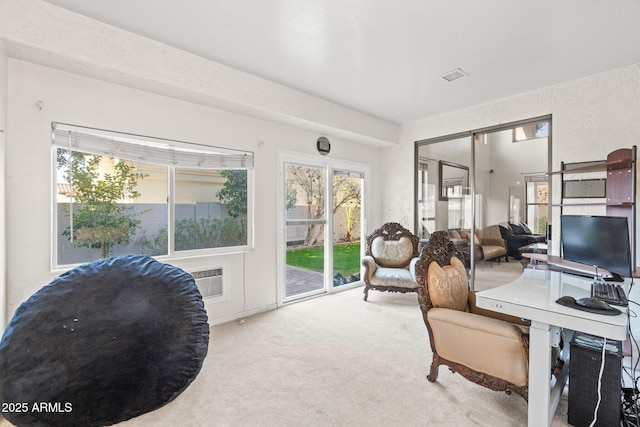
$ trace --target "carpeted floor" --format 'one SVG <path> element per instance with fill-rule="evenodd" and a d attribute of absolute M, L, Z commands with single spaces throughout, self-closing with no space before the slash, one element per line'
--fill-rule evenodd
<path fill-rule="evenodd" d="M 238 321 L 212 327 L 209 352 L 199 376 L 180 396 L 160 409 L 120 424 L 127 427 L 154 426 L 359 426 L 476 426 L 476 416 L 489 417 L 488 426 L 526 426 L 527 402 L 519 396 L 495 392 L 470 382 L 441 366 L 437 383 L 429 383 L 426 378 L 431 360 L 430 341 L 414 294 L 396 294 L 371 291 L 368 302 L 362 301 L 362 287 L 290 305 Z M 563 396 L 552 426 L 566 426 L 566 396 Z M 0 426 L 9 426 L 8 422 L 0 420 Z"/>
<path fill-rule="evenodd" d="M 492 391 L 472 383 L 442 367 L 436 384 L 426 380 L 431 357 L 427 331 L 418 308 L 416 295 L 370 292 L 370 301 L 362 302 L 362 288 L 351 290 L 299 303 L 248 318 L 245 322 L 232 322 L 212 328 L 210 350 L 201 373 L 184 393 L 163 408 L 124 423 L 127 427 L 148 426 L 367 426 L 478 426 L 469 416 L 478 414 L 491 417 L 490 426 L 525 426 L 527 417 L 527 403 L 521 397 Z M 566 426 L 566 398 L 563 397 L 552 426 Z"/>

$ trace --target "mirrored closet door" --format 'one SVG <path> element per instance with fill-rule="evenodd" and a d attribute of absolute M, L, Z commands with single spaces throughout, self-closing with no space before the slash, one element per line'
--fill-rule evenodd
<path fill-rule="evenodd" d="M 520 275 L 526 261 L 521 255 L 527 251 L 544 251 L 550 207 L 550 191 L 547 174 L 550 167 L 550 139 L 551 117 L 543 117 L 520 122 L 416 142 L 415 190 L 416 210 L 415 231 L 424 244 L 433 231 L 446 230 L 463 255 L 470 274 L 472 288 L 480 290 L 507 283 Z M 512 237 L 525 234 L 532 237 Z"/>

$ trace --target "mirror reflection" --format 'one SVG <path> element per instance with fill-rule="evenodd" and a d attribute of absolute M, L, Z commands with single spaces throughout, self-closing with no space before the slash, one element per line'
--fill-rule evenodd
<path fill-rule="evenodd" d="M 546 252 L 546 227 L 549 216 L 549 190 L 547 173 L 549 161 L 549 124 L 546 120 L 510 127 L 502 127 L 493 131 L 417 142 L 416 158 L 416 232 L 424 244 L 433 231 L 445 230 L 462 253 L 470 273 L 470 284 L 473 289 L 479 290 L 504 284 L 518 277 L 528 261 L 521 256 L 528 251 L 541 253 Z"/>
<path fill-rule="evenodd" d="M 471 205 L 469 185 L 469 166 L 471 162 L 470 137 L 466 137 L 430 144 L 421 145 L 418 149 L 417 167 L 418 191 L 417 199 L 418 235 L 421 239 L 427 239 L 432 231 L 471 227 Z"/>
<path fill-rule="evenodd" d="M 461 199 L 465 194 L 469 194 L 469 168 L 465 166 L 440 160 L 439 163 L 439 178 L 440 200 L 447 201 L 450 199 Z"/>

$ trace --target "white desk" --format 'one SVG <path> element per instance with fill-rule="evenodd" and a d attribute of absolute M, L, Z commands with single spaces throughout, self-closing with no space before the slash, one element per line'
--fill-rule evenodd
<path fill-rule="evenodd" d="M 551 355 L 550 348 L 557 342 L 561 328 L 583 332 L 620 341 L 626 340 L 627 331 L 627 317 L 625 313 L 615 316 L 594 314 L 559 305 L 555 302 L 560 296 L 569 295 L 579 298 L 589 296 L 591 280 L 559 272 L 541 270 L 525 269 L 522 276 L 514 281 L 503 286 L 483 291 L 477 293 L 477 306 L 483 308 L 531 320 L 530 335 L 528 416 L 528 426 L 548 426 L 555 412 L 567 379 L 568 364 L 565 365 L 559 380 L 554 385 L 550 377 Z"/>

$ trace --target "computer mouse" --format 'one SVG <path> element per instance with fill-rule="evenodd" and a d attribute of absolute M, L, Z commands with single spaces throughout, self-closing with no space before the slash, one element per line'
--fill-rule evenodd
<path fill-rule="evenodd" d="M 571 296 L 563 296 L 557 300 L 555 301 L 558 303 L 564 305 L 570 306 L 575 304 L 576 302 L 575 298 Z"/>
<path fill-rule="evenodd" d="M 613 310 L 613 308 L 607 303 L 601 300 L 594 298 L 585 297 L 580 299 L 576 300 L 576 304 L 589 308 L 597 309 L 602 310 Z"/>

